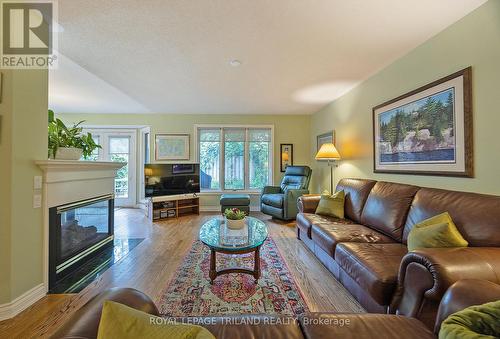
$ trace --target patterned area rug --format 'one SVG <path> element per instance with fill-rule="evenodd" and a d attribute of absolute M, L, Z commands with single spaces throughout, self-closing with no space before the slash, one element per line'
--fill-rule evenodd
<path fill-rule="evenodd" d="M 307 312 L 308 308 L 277 247 L 273 240 L 268 238 L 261 248 L 261 277 L 256 285 L 253 276 L 246 274 L 227 274 L 217 277 L 212 286 L 209 281 L 209 248 L 199 241 L 195 242 L 163 294 L 158 304 L 160 312 L 163 316 L 178 317 L 256 313 L 277 314 L 291 316 L 297 316 Z M 253 269 L 253 253 L 242 255 L 228 255 L 217 253 L 217 269 L 233 266 L 246 267 Z"/>

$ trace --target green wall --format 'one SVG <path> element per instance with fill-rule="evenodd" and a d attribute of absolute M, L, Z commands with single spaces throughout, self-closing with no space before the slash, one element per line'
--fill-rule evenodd
<path fill-rule="evenodd" d="M 435 36 L 312 116 L 311 125 L 311 156 L 314 157 L 316 135 L 335 128 L 338 150 L 343 158 L 335 172 L 336 180 L 345 177 L 358 177 L 407 183 L 418 185 L 495 194 L 500 194 L 500 141 L 498 137 L 500 124 L 500 97 L 499 93 L 500 65 L 500 0 L 492 0 Z M 372 107 L 469 66 L 473 68 L 474 161 L 475 169 L 475 178 L 459 178 L 430 176 L 373 174 L 372 127 Z M 311 159 L 314 171 L 312 190 L 318 192 L 329 186 L 329 173 L 326 166 Z"/>
<path fill-rule="evenodd" d="M 1 70 L 4 75 L 3 87 L 3 101 L 1 105 L 2 123 L 2 132 L 0 148 L 0 159 L 1 163 L 0 176 L 1 183 L 0 202 L 1 208 L 0 273 L 0 304 L 6 303 L 13 300 L 29 290 L 43 282 L 43 213 L 41 208 L 34 209 L 32 205 L 33 187 L 33 176 L 42 174 L 41 170 L 35 165 L 33 161 L 47 158 L 47 116 L 48 94 L 48 72 L 44 70 Z"/>
<path fill-rule="evenodd" d="M 195 161 L 194 147 L 195 143 L 194 136 L 194 124 L 231 124 L 254 125 L 259 124 L 274 125 L 274 180 L 277 184 L 282 176 L 279 166 L 279 151 L 280 143 L 294 143 L 294 165 L 309 165 L 311 160 L 310 155 L 310 116 L 304 115 L 213 115 L 206 114 L 196 115 L 162 114 L 59 114 L 57 116 L 67 123 L 72 123 L 84 120 L 86 125 L 145 125 L 151 127 L 152 139 L 152 147 L 154 143 L 154 134 L 159 133 L 187 133 L 191 135 L 191 161 Z M 219 195 L 204 195 L 202 199 L 203 206 L 218 206 Z M 252 205 L 258 205 L 258 196 L 252 196 Z M 151 150 L 151 159 L 154 159 L 154 146 Z"/>

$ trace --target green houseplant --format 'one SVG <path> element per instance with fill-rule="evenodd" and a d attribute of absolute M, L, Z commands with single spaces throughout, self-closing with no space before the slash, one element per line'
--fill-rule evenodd
<path fill-rule="evenodd" d="M 71 127 L 67 127 L 61 120 L 54 117 L 54 112 L 51 110 L 48 111 L 48 152 L 49 158 L 64 160 L 79 160 L 83 154 L 83 158 L 88 158 L 95 149 L 102 148 L 93 139 L 91 133 L 83 133 L 83 128 L 79 126 L 85 121 L 81 121 Z"/>
<path fill-rule="evenodd" d="M 226 220 L 226 226 L 230 229 L 240 229 L 244 227 L 245 225 L 245 220 L 246 214 L 242 211 L 237 208 L 233 208 L 231 209 L 227 209 L 224 211 L 224 215 Z"/>

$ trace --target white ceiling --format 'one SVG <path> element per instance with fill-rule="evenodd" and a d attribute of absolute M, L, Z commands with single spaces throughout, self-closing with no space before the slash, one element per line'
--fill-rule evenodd
<path fill-rule="evenodd" d="M 485 2 L 486 0 L 207 0 L 59 0 L 59 49 L 63 56 L 58 69 L 50 72 L 49 105 L 58 112 L 75 113 L 153 113 L 302 114 L 310 114 L 349 90 L 358 83 L 422 43 Z M 228 64 L 233 59 L 241 60 L 241 66 L 233 67 Z"/>

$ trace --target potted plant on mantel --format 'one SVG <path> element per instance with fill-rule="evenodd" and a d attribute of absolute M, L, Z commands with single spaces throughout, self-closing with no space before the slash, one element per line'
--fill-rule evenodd
<path fill-rule="evenodd" d="M 242 229 L 245 225 L 245 220 L 246 214 L 242 211 L 237 208 L 233 208 L 231 209 L 226 209 L 224 213 L 226 225 L 228 229 Z"/>
<path fill-rule="evenodd" d="M 91 133 L 83 134 L 83 128 L 79 126 L 85 121 L 80 122 L 68 128 L 61 120 L 54 117 L 54 112 L 50 109 L 48 112 L 48 152 L 49 158 L 59 160 L 79 160 L 82 156 L 85 158 L 89 157 L 95 149 L 102 148 L 93 139 Z"/>

